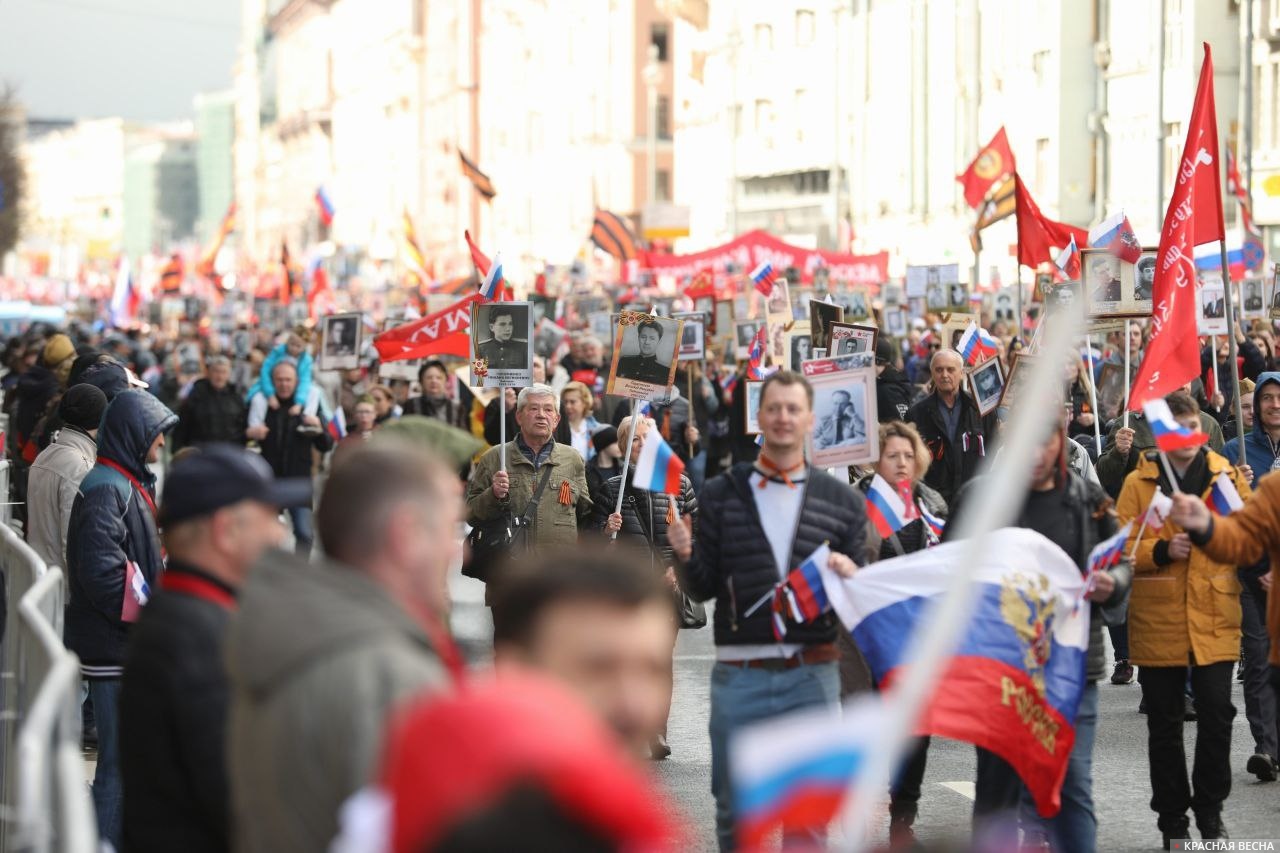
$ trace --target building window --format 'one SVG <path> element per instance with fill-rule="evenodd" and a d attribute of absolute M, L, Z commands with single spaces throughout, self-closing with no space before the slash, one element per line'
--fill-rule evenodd
<path fill-rule="evenodd" d="M 666 95 L 658 95 L 656 99 L 655 112 L 655 130 L 657 138 L 665 140 L 671 139 L 671 127 L 670 114 L 671 106 L 670 97 Z"/>
<path fill-rule="evenodd" d="M 665 169 L 655 169 L 655 201 L 671 201 L 671 174 L 669 170 Z"/>
<path fill-rule="evenodd" d="M 1166 197 L 1172 192 L 1181 161 L 1183 143 L 1181 126 L 1181 122 L 1165 122 L 1164 140 L 1165 160 L 1164 165 Z M 1160 202 L 1163 206 L 1165 200 L 1161 198 Z"/>
<path fill-rule="evenodd" d="M 1050 166 L 1050 140 L 1046 138 L 1036 139 L 1036 150 L 1034 183 L 1036 194 L 1043 196 L 1047 191 Z"/>
<path fill-rule="evenodd" d="M 773 31 L 770 25 L 762 23 L 757 23 L 754 28 L 754 46 L 757 51 L 771 51 L 773 48 Z"/>
<path fill-rule="evenodd" d="M 794 95 L 794 109 L 793 122 L 795 129 L 797 141 L 804 141 L 806 127 L 811 115 L 810 108 L 811 99 L 806 89 L 796 89 Z"/>
<path fill-rule="evenodd" d="M 650 43 L 652 47 L 656 49 L 656 58 L 658 62 L 663 63 L 668 62 L 669 52 L 669 29 L 667 23 L 653 23 L 650 28 Z"/>
<path fill-rule="evenodd" d="M 771 129 L 773 122 L 773 107 L 771 102 L 766 99 L 756 99 L 755 104 L 754 128 L 757 133 L 766 132 Z"/>
<path fill-rule="evenodd" d="M 1050 52 L 1047 50 L 1041 50 L 1032 54 L 1032 67 L 1035 80 L 1038 88 L 1044 88 L 1046 84 L 1046 80 L 1047 70 L 1050 58 Z"/>
<path fill-rule="evenodd" d="M 795 43 L 798 48 L 809 45 L 814 41 L 815 33 L 815 15 L 813 10 L 801 10 L 795 11 Z"/>

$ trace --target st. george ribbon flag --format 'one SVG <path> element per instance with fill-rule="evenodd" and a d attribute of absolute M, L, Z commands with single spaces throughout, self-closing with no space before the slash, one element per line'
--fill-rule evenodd
<path fill-rule="evenodd" d="M 934 689 L 916 731 L 951 738 L 983 747 L 1009 762 L 1028 787 L 1042 816 L 1052 816 L 1060 809 L 1060 790 L 1074 741 L 1074 723 L 1085 684 L 1090 608 L 1077 606 L 1085 580 L 1077 566 L 1063 551 L 1039 533 L 1021 528 L 1005 528 L 991 533 L 974 578 L 979 587 L 967 630 Z M 911 636 L 929 615 L 932 601 L 942 593 L 966 543 L 958 541 L 867 566 L 846 581 L 822 566 L 823 585 L 832 607 L 851 633 L 882 690 L 902 676 L 911 663 L 905 657 Z"/>

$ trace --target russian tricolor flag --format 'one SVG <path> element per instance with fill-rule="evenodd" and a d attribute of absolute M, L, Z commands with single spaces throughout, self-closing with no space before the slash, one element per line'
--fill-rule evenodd
<path fill-rule="evenodd" d="M 750 275 L 756 290 L 767 298 L 771 296 L 777 276 L 770 263 L 766 261 L 760 264 Z"/>
<path fill-rule="evenodd" d="M 661 492 L 671 495 L 679 495 L 681 490 L 681 476 L 684 470 L 684 464 L 662 437 L 658 429 L 650 428 L 647 434 L 634 467 L 633 485 L 638 488 L 654 492 Z"/>
<path fill-rule="evenodd" d="M 731 735 L 729 758 L 739 839 L 745 849 L 760 849 L 771 831 L 780 824 L 786 830 L 822 830 L 836 817 L 847 793 L 860 787 L 856 778 L 870 766 L 869 758 L 881 743 L 886 717 L 882 698 L 875 694 L 863 695 L 848 701 L 842 709 L 823 707 L 796 711 L 742 727 Z"/>
<path fill-rule="evenodd" d="M 127 256 L 121 256 L 115 284 L 109 305 L 112 325 L 117 328 L 123 328 L 129 325 L 136 319 L 142 300 L 137 286 L 134 282 Z"/>
<path fill-rule="evenodd" d="M 1141 247 L 1125 213 L 1122 211 L 1109 217 L 1091 229 L 1088 234 L 1089 245 L 1094 248 L 1105 248 L 1129 263 L 1136 263 L 1141 254 Z"/>
<path fill-rule="evenodd" d="M 484 301 L 493 301 L 501 291 L 504 281 L 500 252 L 495 254 L 492 262 L 479 287 L 479 293 Z"/>
<path fill-rule="evenodd" d="M 319 212 L 320 219 L 325 226 L 331 225 L 335 214 L 335 209 L 324 187 L 320 186 L 317 190 L 315 195 L 315 199 Z"/>
<path fill-rule="evenodd" d="M 914 502 L 911 495 L 911 484 L 909 480 L 899 483 L 896 487 L 890 484 L 877 473 L 871 483 L 866 496 L 867 514 L 882 539 L 891 536 L 908 522 L 917 517 Z"/>
<path fill-rule="evenodd" d="M 959 350 L 966 364 L 973 365 L 991 358 L 998 354 L 998 342 L 986 332 L 977 325 L 976 321 L 971 321 L 958 343 Z"/>
<path fill-rule="evenodd" d="M 1086 565 L 1086 576 L 1096 572 L 1108 570 L 1115 567 L 1120 561 L 1132 527 L 1132 521 L 1111 537 L 1095 546 L 1089 555 Z"/>
<path fill-rule="evenodd" d="M 831 553 L 829 545 L 825 544 L 817 549 L 797 568 L 790 572 L 785 582 L 791 592 L 789 600 L 792 605 L 792 617 L 797 622 L 805 622 L 814 620 L 830 609 L 830 603 L 826 593 L 823 577 L 823 569 L 828 563 Z"/>
<path fill-rule="evenodd" d="M 917 508 L 931 536 L 935 543 L 941 540 L 946 523 L 944 519 L 929 512 L 922 502 L 917 502 Z"/>
<path fill-rule="evenodd" d="M 1214 480 L 1213 485 L 1207 498 L 1206 503 L 1212 511 L 1221 516 L 1227 516 L 1243 507 L 1243 501 L 1234 485 L 1226 473 L 1220 473 Z"/>
<path fill-rule="evenodd" d="M 1081 272 L 1078 247 L 1073 233 L 1068 244 L 1055 260 L 1055 264 L 1068 280 L 1079 280 Z"/>
<path fill-rule="evenodd" d="M 968 627 L 939 680 L 916 728 L 917 733 L 937 735 L 975 744 L 999 755 L 1013 767 L 1031 792 L 1041 815 L 1052 816 L 1059 811 L 1061 786 L 1074 741 L 1074 722 L 1085 685 L 1089 634 L 1089 608 L 1075 607 L 1086 582 L 1075 562 L 1044 536 L 1024 528 L 1004 528 L 987 535 L 979 564 L 973 568 L 974 601 Z M 828 599 L 862 652 L 881 689 L 891 686 L 909 665 L 912 634 L 932 615 L 934 603 L 949 585 L 969 545 L 953 541 L 902 557 L 863 566 L 852 579 L 825 576 Z"/>
<path fill-rule="evenodd" d="M 766 378 L 769 374 L 763 365 L 766 343 L 767 326 L 761 325 L 753 339 L 748 355 L 747 378 L 754 380 Z"/>
<path fill-rule="evenodd" d="M 1208 440 L 1208 436 L 1202 431 L 1192 431 L 1175 420 L 1167 403 L 1163 398 L 1156 398 L 1143 403 L 1144 414 L 1152 431 L 1157 448 L 1162 452 L 1204 445 Z"/>
<path fill-rule="evenodd" d="M 1147 509 L 1143 522 L 1154 531 L 1162 528 L 1164 522 L 1172 511 L 1173 505 L 1172 499 L 1161 490 L 1157 488 Z"/>
<path fill-rule="evenodd" d="M 341 406 L 337 406 L 327 423 L 326 428 L 335 441 L 340 440 L 347 435 L 347 430 L 344 411 Z"/>

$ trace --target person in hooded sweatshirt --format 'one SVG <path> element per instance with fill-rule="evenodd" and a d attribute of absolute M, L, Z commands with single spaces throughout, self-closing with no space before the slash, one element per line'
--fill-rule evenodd
<path fill-rule="evenodd" d="M 163 554 L 156 521 L 155 480 L 147 465 L 158 460 L 167 433 L 177 424 L 177 416 L 147 392 L 129 389 L 118 394 L 107 406 L 97 436 L 97 462 L 84 477 L 72 507 L 66 551 L 70 595 L 65 614 L 64 640 L 69 649 L 78 655 L 94 709 L 98 733 L 98 755 L 92 793 L 101 837 L 121 847 L 123 802 L 118 734 L 120 688 L 130 629 L 163 571 Z"/>
<path fill-rule="evenodd" d="M 26 535 L 28 543 L 47 566 L 65 566 L 65 548 L 73 505 L 81 481 L 94 465 L 97 453 L 95 437 L 108 401 L 101 390 L 91 385 L 79 384 L 71 387 L 61 398 L 57 412 L 62 424 L 54 441 L 37 456 L 31 467 L 28 482 L 28 521 Z"/>
<path fill-rule="evenodd" d="M 897 346 L 889 338 L 880 338 L 877 343 L 875 357 L 877 405 L 878 418 L 881 423 L 905 420 L 916 390 L 906 375 L 898 366 Z"/>

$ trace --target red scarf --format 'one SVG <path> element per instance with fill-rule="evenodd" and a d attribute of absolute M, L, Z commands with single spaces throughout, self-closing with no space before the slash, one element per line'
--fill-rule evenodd
<path fill-rule="evenodd" d="M 98 456 L 96 462 L 116 471 L 126 478 L 141 496 L 150 510 L 154 520 L 158 514 L 155 502 L 149 491 L 140 482 L 134 475 L 122 466 L 106 457 Z"/>
<path fill-rule="evenodd" d="M 177 570 L 172 570 L 165 573 L 160 580 L 161 589 L 183 593 L 213 603 L 230 611 L 236 609 L 237 604 L 235 597 L 222 587 L 205 578 Z"/>
<path fill-rule="evenodd" d="M 757 463 L 763 471 L 764 477 L 760 483 L 759 488 L 765 488 L 769 480 L 776 476 L 781 479 L 783 483 L 791 489 L 795 489 L 796 485 L 789 477 L 787 471 L 781 468 L 772 460 L 763 453 L 760 453 L 757 459 Z"/>

